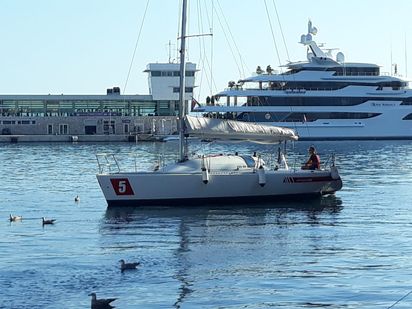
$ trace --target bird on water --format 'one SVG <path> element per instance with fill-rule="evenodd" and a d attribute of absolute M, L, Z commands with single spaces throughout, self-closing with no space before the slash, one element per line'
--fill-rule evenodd
<path fill-rule="evenodd" d="M 113 308 L 115 307 L 109 303 L 113 302 L 118 298 L 98 299 L 97 300 L 96 293 L 95 294 L 94 292 L 88 295 L 92 297 L 91 302 L 91 309 L 101 309 L 108 308 L 106 309 Z"/>
<path fill-rule="evenodd" d="M 11 222 L 21 221 L 22 220 L 22 216 L 14 216 L 11 214 L 10 213 L 9 220 Z"/>
<path fill-rule="evenodd" d="M 77 195 L 74 199 L 75 202 L 80 202 L 80 197 Z"/>
<path fill-rule="evenodd" d="M 44 225 L 48 225 L 55 224 L 53 223 L 57 220 L 55 219 L 45 219 L 45 217 L 42 217 L 42 224 Z"/>
<path fill-rule="evenodd" d="M 126 263 L 122 258 L 119 262 L 121 263 L 121 266 L 120 267 L 122 272 L 126 270 L 128 270 L 137 269 L 135 268 L 141 264 L 138 262 Z"/>

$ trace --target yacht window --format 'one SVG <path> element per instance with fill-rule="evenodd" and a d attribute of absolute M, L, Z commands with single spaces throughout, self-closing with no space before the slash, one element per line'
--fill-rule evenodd
<path fill-rule="evenodd" d="M 412 97 L 408 97 L 410 98 L 404 98 L 402 101 L 401 105 L 412 105 Z"/>
<path fill-rule="evenodd" d="M 352 106 L 359 105 L 366 102 L 371 100 L 376 101 L 399 101 L 401 100 L 405 102 L 405 99 L 403 99 L 392 97 L 330 97 L 332 96 L 324 97 L 320 97 L 290 96 L 281 97 L 263 96 L 255 99 L 257 99 L 259 103 L 253 105 L 264 106 Z"/>
<path fill-rule="evenodd" d="M 265 97 L 266 99 L 264 101 L 262 96 L 259 101 L 261 106 L 352 106 L 361 104 L 367 101 L 367 98 L 359 97 L 302 97 L 304 96 L 299 97 L 293 96 L 295 97 Z"/>
<path fill-rule="evenodd" d="M 403 120 L 412 120 L 412 113 L 410 114 L 409 114 L 406 116 L 401 119 Z"/>
<path fill-rule="evenodd" d="M 257 113 L 249 112 L 246 117 L 245 114 L 239 115 L 238 119 L 243 121 L 266 122 L 299 122 L 303 123 L 308 122 L 312 122 L 321 119 L 363 119 L 372 118 L 380 115 L 380 113 L 372 113 L 350 112 L 332 112 L 304 113 L 294 112 L 290 113 L 280 112 L 279 113 L 275 112 L 268 113 L 260 112 L 255 112 Z M 266 115 L 270 114 L 269 119 Z"/>
<path fill-rule="evenodd" d="M 349 76 L 379 76 L 380 72 L 380 71 L 379 67 L 353 67 L 343 66 L 345 67 L 340 67 L 328 68 L 327 71 L 335 71 L 335 76 L 340 76 L 344 75 Z"/>

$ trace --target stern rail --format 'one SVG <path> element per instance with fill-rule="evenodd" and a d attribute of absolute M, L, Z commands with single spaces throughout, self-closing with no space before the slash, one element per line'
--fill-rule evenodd
<path fill-rule="evenodd" d="M 120 171 L 120 167 L 114 153 L 100 153 L 96 154 L 97 163 L 98 163 L 99 174 L 104 174 L 119 173 Z"/>

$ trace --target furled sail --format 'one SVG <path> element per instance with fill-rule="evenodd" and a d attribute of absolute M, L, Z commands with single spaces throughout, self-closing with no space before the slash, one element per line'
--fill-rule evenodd
<path fill-rule="evenodd" d="M 265 125 L 251 123 L 232 120 L 217 119 L 201 117 L 195 117 L 186 115 L 185 121 L 186 129 L 186 133 L 192 136 L 196 136 L 204 139 L 233 140 L 238 140 L 250 141 L 260 143 L 275 143 L 287 140 L 297 140 L 298 138 L 294 130 L 287 128 Z"/>

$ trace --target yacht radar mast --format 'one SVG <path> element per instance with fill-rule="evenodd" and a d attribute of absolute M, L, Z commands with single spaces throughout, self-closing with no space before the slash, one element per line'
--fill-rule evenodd
<path fill-rule="evenodd" d="M 319 47 L 315 41 L 313 41 L 312 36 L 317 34 L 318 30 L 316 27 L 312 26 L 312 23 L 310 19 L 308 22 L 308 29 L 307 34 L 302 34 L 301 37 L 300 43 L 304 45 L 309 47 L 312 54 L 316 57 L 324 57 L 326 58 L 327 56 Z"/>

